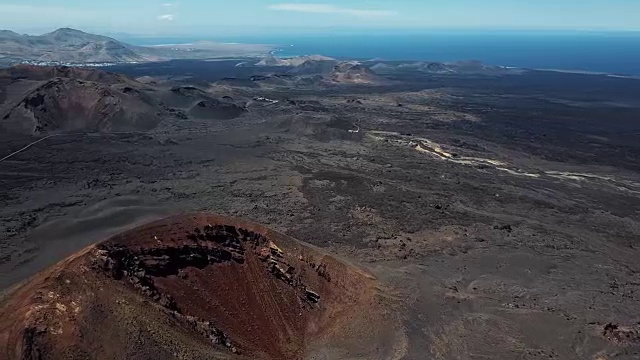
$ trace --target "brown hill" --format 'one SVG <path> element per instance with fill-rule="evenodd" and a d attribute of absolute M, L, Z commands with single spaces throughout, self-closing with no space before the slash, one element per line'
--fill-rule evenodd
<path fill-rule="evenodd" d="M 97 70 L 56 67 L 18 66 L 0 71 L 0 128 L 8 131 L 26 133 L 41 133 L 65 131 L 142 131 L 154 128 L 168 113 L 158 100 L 144 91 L 146 86 L 126 77 Z"/>
<path fill-rule="evenodd" d="M 226 101 L 217 99 L 210 99 L 208 100 L 203 100 L 198 102 L 188 110 L 188 115 L 195 118 L 206 119 L 222 120 L 235 119 L 248 111 L 245 106 L 230 101 Z"/>
<path fill-rule="evenodd" d="M 335 60 L 306 60 L 295 67 L 288 71 L 288 74 L 298 75 L 313 74 L 323 74 L 330 73 L 335 67 L 339 63 Z"/>
<path fill-rule="evenodd" d="M 178 215 L 131 230 L 84 250 L 36 276 L 10 294 L 0 305 L 0 359 L 131 359 L 135 358 L 174 359 L 259 359 L 344 358 L 349 357 L 386 358 L 393 344 L 395 326 L 379 297 L 380 287 L 376 280 L 365 272 L 305 244 L 256 224 L 209 214 Z"/>
<path fill-rule="evenodd" d="M 0 70 L 0 129 L 10 132 L 33 134 L 70 131 L 91 132 L 146 131 L 154 128 L 165 119 L 174 119 L 181 120 L 190 117 L 207 120 L 223 120 L 234 119 L 247 112 L 245 100 L 226 97 L 216 98 L 212 94 L 198 88 L 189 86 L 176 87 L 169 89 L 150 83 L 145 84 L 124 76 L 95 69 L 90 69 L 67 67 L 45 67 L 21 65 Z"/>
<path fill-rule="evenodd" d="M 169 91 L 161 92 L 162 101 L 169 106 L 182 109 L 191 117 L 200 119 L 221 120 L 235 119 L 247 112 L 246 104 L 241 99 L 237 100 L 227 96 L 220 98 L 215 98 L 209 93 L 196 87 L 190 86 L 178 86 L 173 88 Z"/>
<path fill-rule="evenodd" d="M 382 79 L 378 76 L 369 68 L 357 62 L 341 62 L 334 67 L 332 72 L 328 75 L 331 82 L 342 84 L 374 84 L 382 82 Z"/>

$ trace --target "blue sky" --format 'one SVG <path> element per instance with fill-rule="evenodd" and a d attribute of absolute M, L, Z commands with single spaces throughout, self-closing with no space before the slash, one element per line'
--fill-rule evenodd
<path fill-rule="evenodd" d="M 61 27 L 71 27 L 105 33 L 156 34 L 160 35 L 218 33 L 223 35 L 283 32 L 292 30 L 312 32 L 329 31 L 326 29 L 377 29 L 381 30 L 404 29 L 464 28 L 471 29 L 595 29 L 640 30 L 640 0 L 388 0 L 369 0 L 365 1 L 333 0 L 300 1 L 292 0 L 178 0 L 0 0 L 0 27 L 22 32 L 37 33 Z"/>

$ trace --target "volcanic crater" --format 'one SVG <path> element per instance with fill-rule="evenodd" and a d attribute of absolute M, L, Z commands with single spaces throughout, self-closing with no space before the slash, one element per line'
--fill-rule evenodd
<path fill-rule="evenodd" d="M 170 217 L 123 233 L 90 247 L 46 270 L 12 291 L 2 303 L 0 310 L 0 357 L 8 359 L 64 359 L 81 358 L 114 359 L 150 358 L 225 359 L 276 359 L 385 358 L 394 352 L 397 326 L 378 281 L 367 272 L 296 240 L 257 224 L 211 214 L 190 214 Z"/>

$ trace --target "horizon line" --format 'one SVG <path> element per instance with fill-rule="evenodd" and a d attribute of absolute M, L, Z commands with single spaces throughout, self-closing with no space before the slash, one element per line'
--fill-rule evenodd
<path fill-rule="evenodd" d="M 297 30 L 306 35 L 310 34 L 319 35 L 330 30 L 332 35 L 339 35 L 343 31 L 350 32 L 373 31 L 377 34 L 384 33 L 411 32 L 437 32 L 441 31 L 464 32 L 536 32 L 547 33 L 551 32 L 566 33 L 582 33 L 593 32 L 616 33 L 640 33 L 640 28 L 636 29 L 612 28 L 550 28 L 528 27 L 387 27 L 383 28 L 365 27 L 315 27 L 311 28 L 307 27 L 302 28 L 298 27 L 264 27 L 260 28 L 255 28 L 247 32 L 242 31 L 235 34 L 232 32 L 224 32 L 224 36 L 249 36 L 272 35 L 283 35 L 274 32 L 288 30 Z M 137 36 L 144 37 L 152 37 L 163 36 L 167 37 L 180 36 L 192 36 L 201 35 L 205 32 L 223 30 L 218 28 L 202 29 L 191 29 L 185 28 L 184 31 L 178 31 L 163 33 L 154 33 L 129 31 L 122 31 L 84 27 L 63 26 L 48 30 L 32 31 L 17 30 L 6 28 L 0 28 L 0 31 L 9 31 L 24 35 L 43 35 L 61 29 L 72 29 L 95 34 Z M 262 34 L 258 32 L 267 30 L 272 32 L 267 34 Z M 228 30 L 229 26 L 223 29 Z"/>

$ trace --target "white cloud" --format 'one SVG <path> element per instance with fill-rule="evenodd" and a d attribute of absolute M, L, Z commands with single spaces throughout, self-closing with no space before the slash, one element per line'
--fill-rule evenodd
<path fill-rule="evenodd" d="M 176 4 L 170 3 L 165 3 L 161 5 L 164 7 L 172 7 Z"/>
<path fill-rule="evenodd" d="M 174 15 L 172 14 L 164 14 L 166 15 L 161 15 L 157 17 L 158 20 L 165 21 L 172 21 L 174 19 Z"/>
<path fill-rule="evenodd" d="M 345 14 L 365 18 L 391 16 L 397 14 L 397 12 L 388 10 L 379 10 L 363 9 L 345 8 L 327 4 L 306 4 L 284 3 L 280 4 L 272 4 L 267 7 L 272 10 L 299 12 L 323 14 Z"/>

